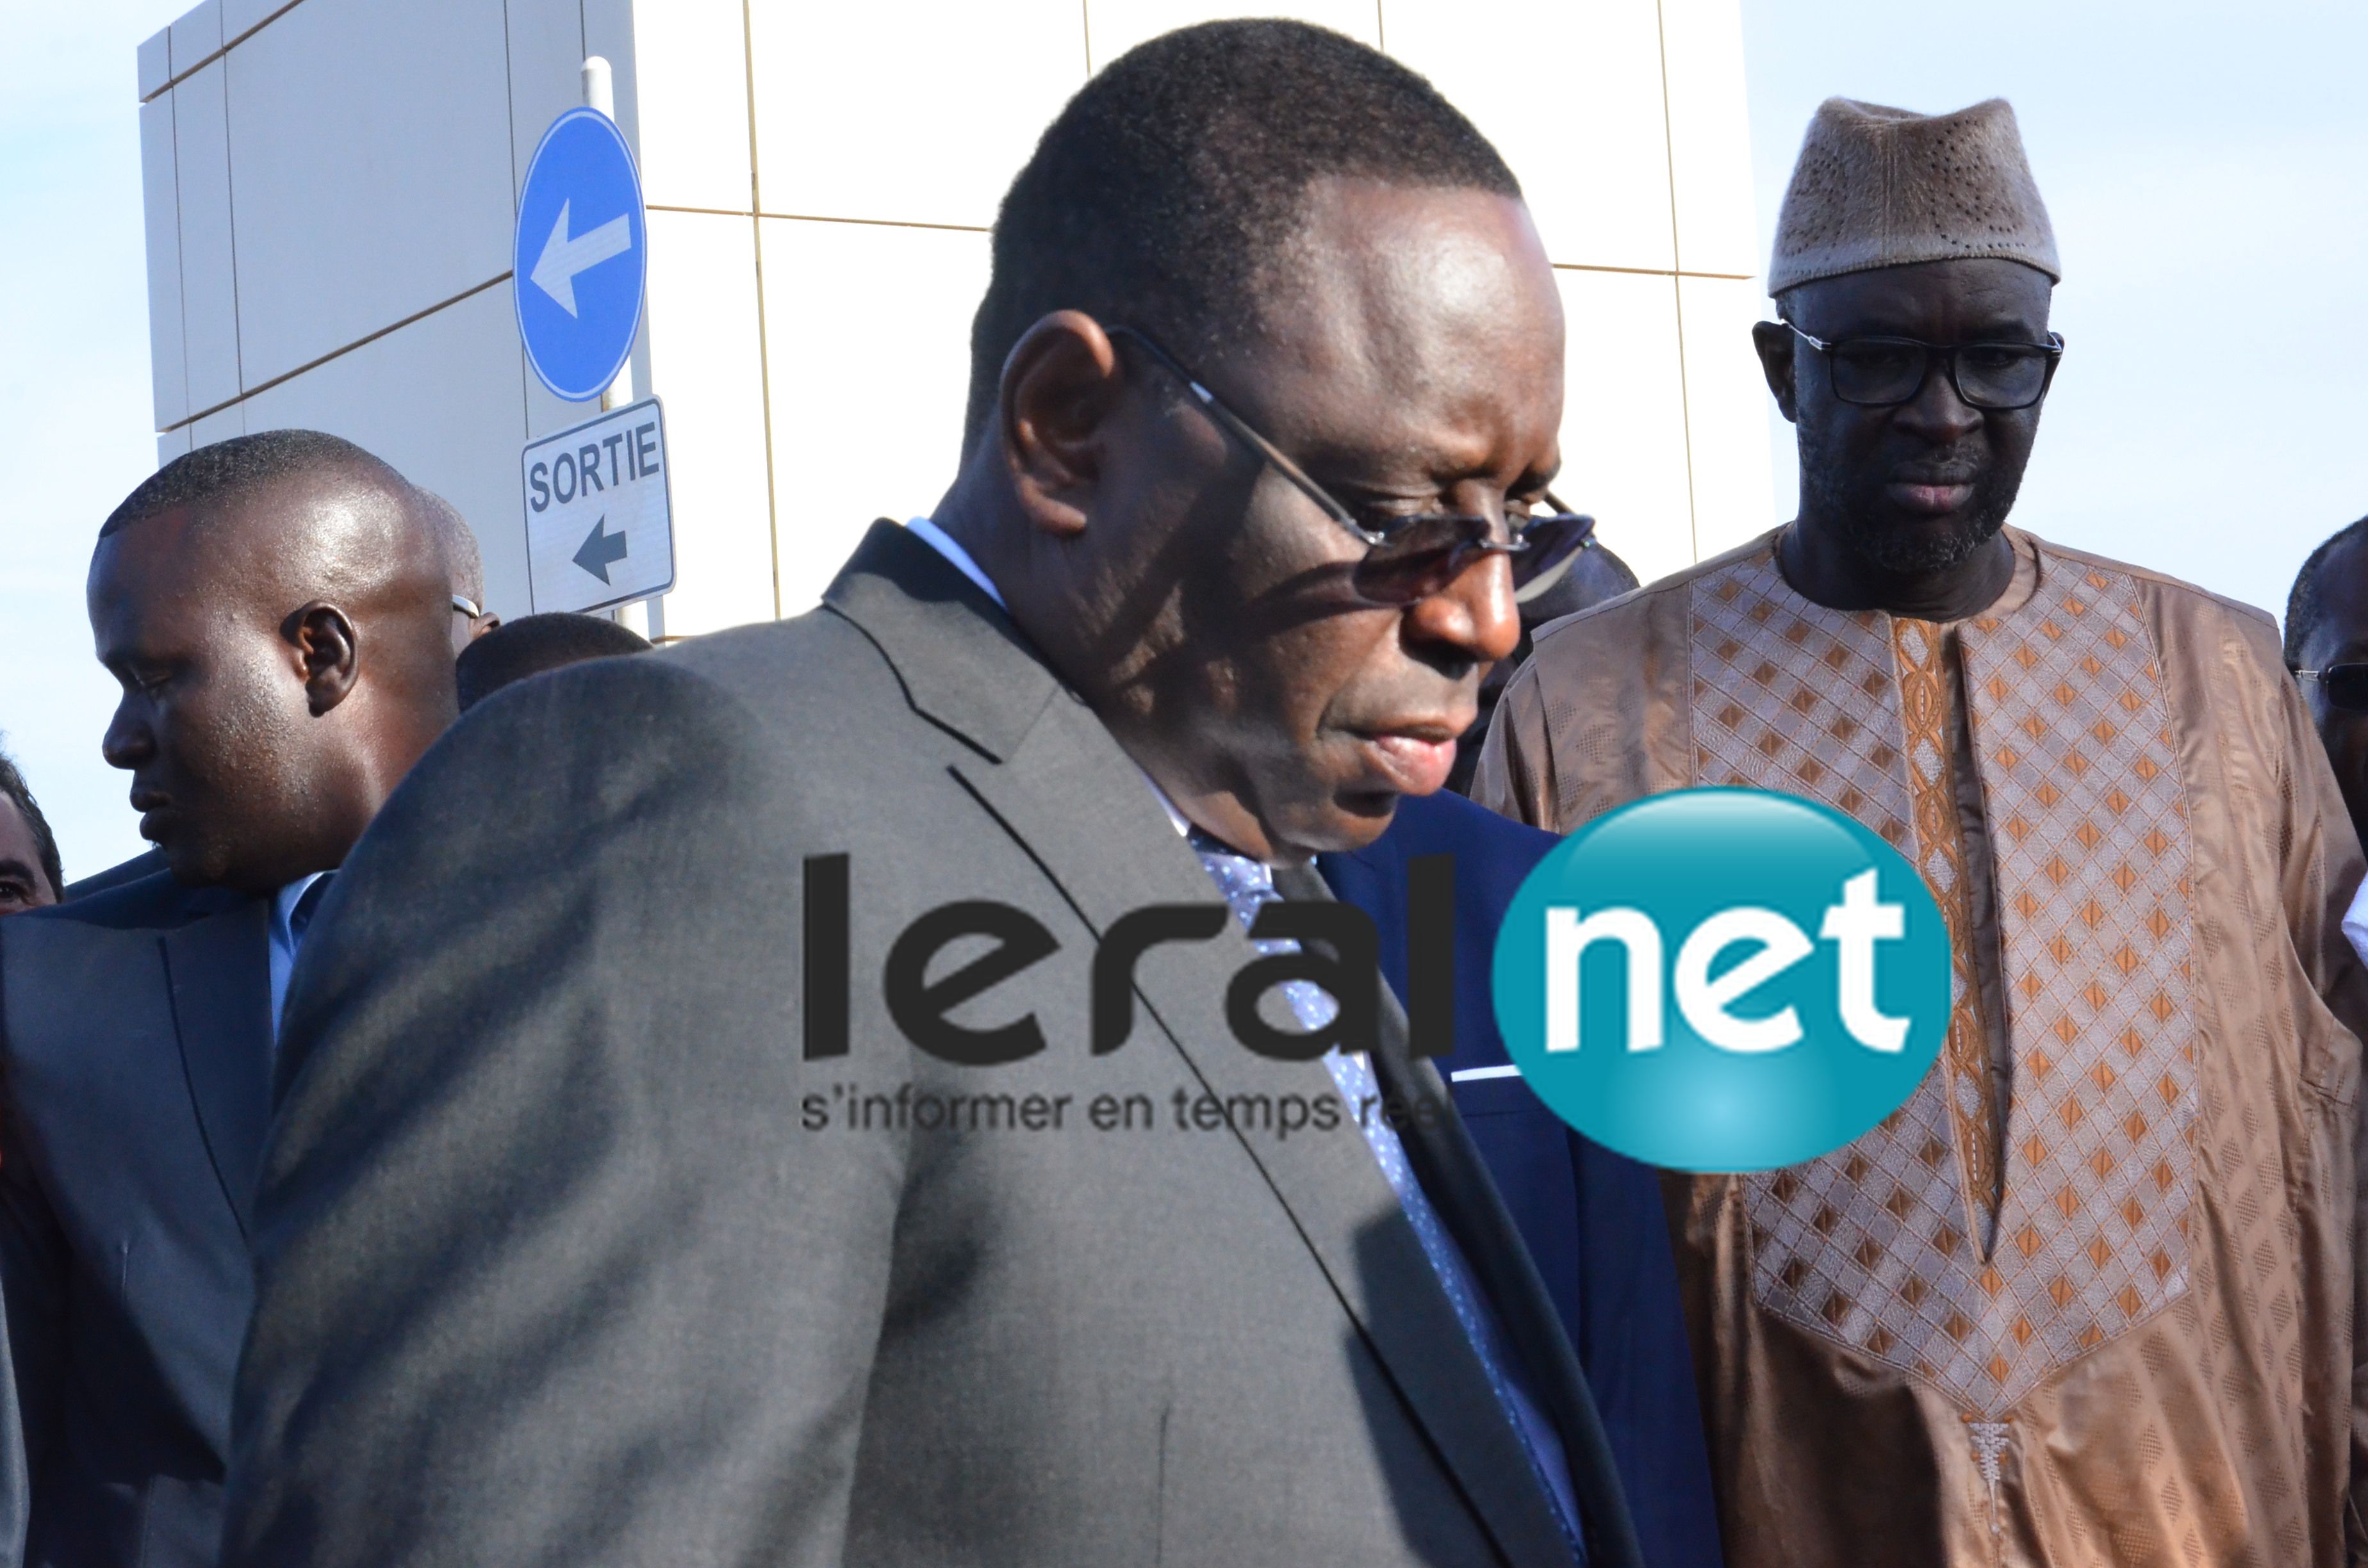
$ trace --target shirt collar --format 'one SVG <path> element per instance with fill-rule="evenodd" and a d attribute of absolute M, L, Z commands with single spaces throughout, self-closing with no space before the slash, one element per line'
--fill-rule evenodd
<path fill-rule="evenodd" d="M 929 518 L 915 517 L 905 525 L 909 531 L 928 544 L 985 593 L 1001 608 L 1009 609 L 1003 596 L 967 551 Z"/>
<path fill-rule="evenodd" d="M 275 895 L 270 920 L 270 938 L 284 949 L 293 950 L 294 943 L 290 927 L 292 913 L 305 892 L 327 871 L 317 871 L 301 877 L 287 884 Z"/>

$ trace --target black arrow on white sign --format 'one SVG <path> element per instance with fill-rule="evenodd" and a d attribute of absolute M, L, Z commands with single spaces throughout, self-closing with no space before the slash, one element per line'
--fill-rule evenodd
<path fill-rule="evenodd" d="M 609 534 L 605 532 L 605 514 L 603 514 L 573 557 L 574 564 L 597 576 L 605 585 L 610 582 L 609 565 L 628 556 L 628 542 L 625 533 Z"/>

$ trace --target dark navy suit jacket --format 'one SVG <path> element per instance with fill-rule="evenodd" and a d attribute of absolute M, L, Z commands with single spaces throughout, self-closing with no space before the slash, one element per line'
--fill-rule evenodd
<path fill-rule="evenodd" d="M 1318 867 L 1336 896 L 1366 911 L 1378 928 L 1383 971 L 1402 1000 L 1407 974 L 1407 862 L 1427 855 L 1453 855 L 1456 890 L 1455 1052 L 1436 1062 L 1539 1268 L 1583 1366 L 1608 1433 L 1647 1562 L 1654 1568 L 1715 1568 L 1722 1561 L 1704 1439 L 1658 1180 L 1650 1169 L 1587 1141 L 1543 1106 L 1518 1076 L 1456 1077 L 1508 1062 L 1490 1001 L 1490 964 L 1496 935 L 1510 900 L 1532 867 L 1559 840 L 1445 792 L 1401 801 L 1391 830 L 1362 852 L 1320 857 Z"/>
<path fill-rule="evenodd" d="M 31 1499 L 24 1561 L 32 1568 L 207 1568 L 219 1559 L 232 1382 L 252 1301 L 248 1205 L 268 1124 L 271 1040 L 267 899 L 178 885 L 167 871 L 0 922 L 0 1070 L 7 1108 L 0 1146 L 0 1270 Z"/>

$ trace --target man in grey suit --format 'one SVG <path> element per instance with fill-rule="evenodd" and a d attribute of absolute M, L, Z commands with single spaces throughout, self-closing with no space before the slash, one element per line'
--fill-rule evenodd
<path fill-rule="evenodd" d="M 273 432 L 198 449 L 145 481 L 107 521 L 93 559 L 88 598 L 98 654 L 123 689 L 102 745 L 108 762 L 131 773 L 131 801 L 171 869 L 0 925 L 0 1057 L 8 1116 L 0 1138 L 0 1268 L 31 1485 L 28 1562 L 74 1567 L 211 1565 L 218 1553 L 233 1375 L 250 1306 L 249 1197 L 268 1121 L 275 1009 L 324 874 L 337 865 L 389 790 L 452 716 L 449 592 L 439 547 L 400 475 L 348 443 L 310 432 Z"/>
<path fill-rule="evenodd" d="M 593 1564 L 1634 1563 L 1634 1540 L 1583 1377 L 1482 1165 L 1340 919 L 1306 860 L 1382 833 L 1398 796 L 1440 786 L 1486 665 L 1514 643 L 1516 572 L 1569 538 L 1543 498 L 1557 460 L 1563 329 L 1554 278 L 1510 173 L 1469 123 L 1401 65 L 1338 36 L 1292 23 L 1244 21 L 1173 33 L 1121 58 L 1066 107 L 1005 199 L 977 327 L 965 461 L 933 519 L 875 526 L 812 614 L 527 681 L 476 707 L 399 791 L 350 860 L 297 980 L 257 1215 L 258 1309 L 239 1378 L 227 1563 Z M 1335 994 L 1268 980 L 1330 955 Z"/>

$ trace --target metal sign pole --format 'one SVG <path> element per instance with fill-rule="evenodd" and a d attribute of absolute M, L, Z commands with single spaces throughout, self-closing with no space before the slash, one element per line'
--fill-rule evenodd
<path fill-rule="evenodd" d="M 612 66 L 603 56 L 586 57 L 581 67 L 583 103 L 613 122 L 615 119 Z M 610 615 L 621 625 L 655 642 L 664 636 L 664 617 L 660 597 L 620 605 Z M 599 405 L 604 413 L 622 407 L 635 401 L 634 374 L 629 354 L 618 373 L 599 397 Z"/>

